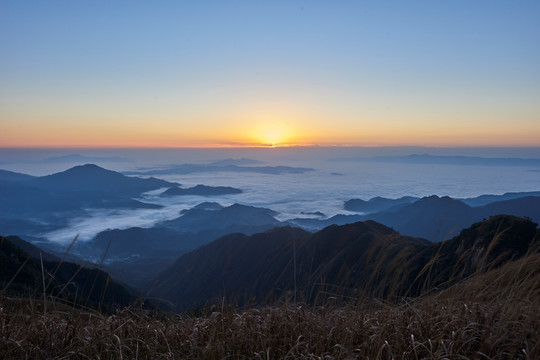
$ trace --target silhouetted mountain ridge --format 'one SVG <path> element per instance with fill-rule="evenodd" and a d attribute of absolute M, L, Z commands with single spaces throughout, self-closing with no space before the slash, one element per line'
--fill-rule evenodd
<path fill-rule="evenodd" d="M 342 226 L 332 225 L 314 234 L 288 227 L 275 229 L 250 236 L 239 234 L 228 235 L 180 257 L 173 265 L 158 276 L 153 288 L 153 295 L 163 297 L 177 304 L 177 310 L 185 310 L 216 301 L 222 298 L 242 304 L 256 304 L 294 297 L 296 283 L 296 296 L 299 300 L 313 302 L 329 297 L 371 296 L 387 298 L 397 296 L 415 296 L 438 287 L 445 287 L 478 272 L 482 272 L 519 258 L 539 244 L 540 233 L 535 224 L 529 220 L 510 216 L 496 216 L 475 224 L 461 232 L 459 236 L 439 244 L 434 244 L 422 239 L 404 236 L 385 226 L 373 221 L 360 222 Z"/>
<path fill-rule="evenodd" d="M 288 222 L 313 230 L 321 229 L 332 224 L 342 225 L 358 221 L 373 220 L 382 223 L 395 229 L 401 233 L 424 238 L 435 242 L 439 242 L 457 235 L 459 231 L 487 217 L 502 214 L 506 214 L 531 218 L 533 221 L 540 222 L 540 197 L 532 196 L 513 198 L 509 200 L 493 202 L 483 206 L 472 207 L 459 200 L 453 199 L 447 196 L 440 197 L 433 195 L 418 200 L 407 205 L 400 205 L 380 212 L 364 215 L 337 215 L 328 219 L 303 219 L 299 218 L 290 220 Z"/>
<path fill-rule="evenodd" d="M 360 199 L 352 199 L 345 201 L 344 205 L 344 209 L 349 211 L 353 211 L 367 213 L 371 213 L 378 212 L 386 210 L 400 206 L 404 206 L 409 204 L 420 199 L 416 197 L 405 196 L 397 199 L 391 199 L 380 197 L 375 197 L 367 201 Z"/>

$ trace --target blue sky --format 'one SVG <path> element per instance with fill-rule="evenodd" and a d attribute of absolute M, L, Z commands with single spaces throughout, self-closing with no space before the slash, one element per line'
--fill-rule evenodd
<path fill-rule="evenodd" d="M 540 1 L 384 1 L 218 1 L 1 1 L 0 6 L 0 117 L 3 129 L 2 143 L 14 145 L 104 145 L 113 139 L 90 143 L 85 134 L 112 133 L 126 145 L 136 143 L 175 146 L 265 143 L 264 132 L 276 134 L 276 142 L 305 144 L 412 145 L 505 145 L 540 145 Z M 43 129 L 55 129 L 55 134 L 44 138 Z"/>

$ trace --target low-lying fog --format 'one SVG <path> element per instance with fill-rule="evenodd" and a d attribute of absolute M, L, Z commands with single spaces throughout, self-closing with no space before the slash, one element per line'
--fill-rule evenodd
<path fill-rule="evenodd" d="M 309 168 L 314 170 L 296 173 L 226 172 L 208 170 L 194 173 L 153 175 L 158 178 L 181 183 L 184 188 L 199 184 L 234 187 L 243 190 L 242 194 L 219 196 L 179 196 L 163 197 L 158 194 L 164 189 L 142 194 L 137 200 L 163 205 L 163 209 L 125 210 L 93 210 L 83 219 L 71 218 L 68 227 L 43 235 L 52 241 L 70 242 L 78 232 L 81 240 L 88 240 L 100 231 L 116 228 L 121 229 L 135 226 L 148 227 L 160 221 L 178 217 L 181 210 L 188 209 L 204 201 L 213 201 L 225 206 L 235 203 L 269 208 L 280 213 L 276 218 L 283 220 L 298 217 L 317 216 L 308 214 L 318 211 L 329 217 L 339 213 L 348 214 L 343 208 L 343 202 L 352 198 L 369 199 L 376 196 L 395 198 L 407 195 L 420 197 L 435 194 L 440 196 L 447 195 L 456 198 L 474 197 L 484 194 L 501 194 L 507 192 L 536 191 L 540 189 L 540 162 L 531 162 L 520 165 L 504 158 L 540 159 L 540 149 L 487 149 L 393 148 L 259 148 L 255 149 L 239 149 L 111 150 L 68 149 L 27 150 L 1 149 L 0 168 L 35 175 L 44 175 L 66 170 L 79 164 L 92 163 L 114 171 L 141 171 L 183 164 L 206 164 L 225 159 L 250 159 L 259 161 L 247 166 L 282 166 Z M 394 159 L 379 161 L 373 157 L 406 156 L 413 154 L 427 154 L 447 157 L 458 155 L 472 157 L 501 158 L 500 163 L 485 165 L 480 158 L 468 165 L 462 165 L 459 158 L 442 158 L 424 162 L 410 162 Z"/>

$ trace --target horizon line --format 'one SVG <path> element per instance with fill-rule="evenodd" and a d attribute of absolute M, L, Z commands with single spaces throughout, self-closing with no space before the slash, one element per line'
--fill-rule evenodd
<path fill-rule="evenodd" d="M 48 149 L 52 150 L 71 149 L 106 150 L 130 150 L 161 149 L 165 150 L 186 149 L 200 150 L 223 149 L 283 149 L 306 148 L 401 148 L 422 148 L 445 149 L 467 149 L 465 148 L 478 149 L 540 149 L 540 145 L 459 145 L 417 145 L 413 144 L 393 145 L 365 144 L 366 145 L 352 144 L 257 144 L 259 145 L 252 144 L 248 145 L 224 145 L 202 146 L 157 146 L 153 145 L 149 146 L 105 146 L 83 145 L 44 145 L 22 146 L 4 146 L 0 145 L 0 150 L 4 150 L 10 149 L 14 150 L 19 149 Z"/>

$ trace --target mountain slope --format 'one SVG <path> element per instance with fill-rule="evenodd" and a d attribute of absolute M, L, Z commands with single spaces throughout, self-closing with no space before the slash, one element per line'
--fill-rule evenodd
<path fill-rule="evenodd" d="M 384 211 L 392 208 L 401 207 L 412 203 L 420 198 L 405 196 L 397 199 L 391 199 L 380 197 L 375 197 L 367 201 L 360 199 L 352 199 L 345 201 L 344 205 L 344 209 L 350 211 L 366 213 L 372 213 Z"/>
<path fill-rule="evenodd" d="M 98 269 L 89 269 L 73 263 L 57 261 L 53 255 L 42 253 L 44 274 L 42 270 L 39 250 L 29 244 L 25 244 L 23 239 L 12 237 L 7 237 L 0 240 L 0 291 L 4 294 L 17 297 L 28 298 L 42 298 L 44 282 L 46 283 L 45 290 L 48 297 L 58 301 L 78 304 L 95 308 L 110 309 L 120 306 L 126 306 L 135 301 L 135 297 L 123 287 L 109 278 L 108 274 Z M 31 254 L 24 251 L 14 243 L 31 250 Z"/>
<path fill-rule="evenodd" d="M 152 295 L 165 298 L 174 302 L 179 310 L 183 310 L 201 306 L 227 295 L 232 297 L 239 296 L 238 300 L 242 302 L 246 301 L 245 296 L 268 296 L 269 283 L 273 283 L 276 279 L 268 276 L 272 272 L 263 272 L 266 268 L 278 260 L 280 266 L 283 259 L 288 258 L 278 256 L 293 240 L 305 238 L 309 233 L 299 229 L 285 227 L 270 230 L 266 232 L 248 236 L 241 234 L 234 234 L 228 235 L 201 247 L 183 256 L 170 268 L 162 272 L 155 281 L 153 286 Z"/>
<path fill-rule="evenodd" d="M 424 240 L 403 236 L 380 224 L 372 222 L 348 224 L 342 227 L 331 226 L 313 235 L 298 229 L 287 227 L 275 229 L 248 237 L 240 234 L 233 234 L 219 239 L 192 252 L 182 256 L 172 267 L 162 272 L 158 277 L 154 286 L 153 296 L 163 297 L 176 303 L 179 311 L 199 306 L 224 296 L 241 304 L 249 303 L 271 302 L 281 298 L 294 297 L 295 274 L 298 300 L 314 301 L 319 294 L 337 291 L 341 293 L 363 288 L 373 269 L 379 268 L 378 261 L 389 262 L 401 251 L 414 253 L 423 246 L 427 246 L 428 242 Z M 390 271 L 387 275 L 394 276 L 394 272 Z"/>
<path fill-rule="evenodd" d="M 361 222 L 342 226 L 331 226 L 311 235 L 289 227 L 276 229 L 251 236 L 235 234 L 221 238 L 181 257 L 157 277 L 152 292 L 153 296 L 162 297 L 176 304 L 177 310 L 186 310 L 224 299 L 241 304 L 257 304 L 284 299 L 296 299 L 309 302 L 317 302 L 331 297 L 341 299 L 371 297 L 392 298 L 396 296 L 416 296 L 437 287 L 445 287 L 478 272 L 497 267 L 522 256 L 540 240 L 540 236 L 535 224 L 528 220 L 510 216 L 497 216 L 473 225 L 456 237 L 441 244 L 433 244 L 425 240 L 401 235 L 388 227 L 372 221 Z"/>
<path fill-rule="evenodd" d="M 17 182 L 29 180 L 35 178 L 35 177 L 30 175 L 9 171 L 0 169 L 0 181 L 10 181 Z"/>
<path fill-rule="evenodd" d="M 391 227 L 404 234 L 426 238 L 436 242 L 450 238 L 456 234 L 462 229 L 477 221 L 481 220 L 483 216 L 477 213 L 469 206 L 459 201 L 446 196 L 441 197 L 435 196 L 425 197 L 415 202 L 396 211 L 376 214 L 369 216 L 369 218 Z"/>
<path fill-rule="evenodd" d="M 228 234 L 239 233 L 250 235 L 268 230 L 284 224 L 273 217 L 278 213 L 269 209 L 235 204 L 225 208 L 216 203 L 204 202 L 190 209 L 181 212 L 181 216 L 175 219 L 159 223 L 150 228 L 139 228 L 135 227 L 121 230 L 117 229 L 100 232 L 89 242 L 77 243 L 71 252 L 84 258 L 99 259 L 107 251 L 107 262 L 108 270 L 120 280 L 128 284 L 142 288 L 147 288 L 146 280 L 152 278 L 167 265 L 171 263 L 180 256 L 202 245 Z"/>
<path fill-rule="evenodd" d="M 190 210 L 180 217 L 172 220 L 162 222 L 158 224 L 161 227 L 187 232 L 197 232 L 209 229 L 223 229 L 235 226 L 245 226 L 249 227 L 266 226 L 274 227 L 280 225 L 280 221 L 274 218 L 277 213 L 269 209 L 243 205 L 239 204 L 235 204 L 221 209 L 216 210 L 194 209 Z"/>
<path fill-rule="evenodd" d="M 491 203 L 508 200 L 531 196 L 540 196 L 540 191 L 531 191 L 529 192 L 508 192 L 501 195 L 483 195 L 472 198 L 460 199 L 456 199 L 465 203 L 470 206 L 483 206 Z"/>

